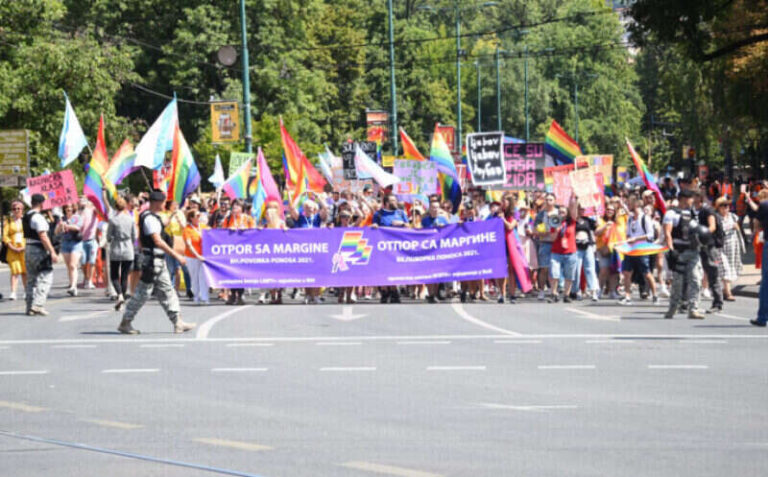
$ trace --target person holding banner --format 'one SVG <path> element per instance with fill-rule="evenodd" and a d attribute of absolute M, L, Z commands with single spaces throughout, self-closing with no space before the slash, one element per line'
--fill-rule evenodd
<path fill-rule="evenodd" d="M 16 295 L 19 276 L 23 287 L 26 282 L 25 243 L 22 221 L 24 213 L 24 204 L 19 200 L 14 200 L 11 204 L 11 216 L 6 222 L 3 229 L 3 243 L 8 250 L 5 260 L 9 267 L 10 271 L 10 282 L 11 293 L 9 297 L 10 300 L 16 300 Z"/>
<path fill-rule="evenodd" d="M 422 229 L 429 229 L 443 227 L 450 224 L 442 212 L 440 206 L 440 200 L 436 197 L 434 197 L 430 200 L 429 209 L 426 216 L 422 218 L 420 224 Z M 437 303 L 437 300 L 440 299 L 438 292 L 439 284 L 436 283 L 427 285 L 428 294 L 427 301 L 430 303 Z"/>
<path fill-rule="evenodd" d="M 203 268 L 204 259 L 202 255 L 202 230 L 207 227 L 200 223 L 200 219 L 201 213 L 197 210 L 188 210 L 186 217 L 187 224 L 183 232 L 183 238 L 186 246 L 185 255 L 190 275 L 190 282 L 186 285 L 191 289 L 195 305 L 203 304 L 206 305 L 210 304 L 209 299 L 209 287 L 206 274 Z"/>
<path fill-rule="evenodd" d="M 154 190 L 149 197 L 150 202 L 149 209 L 143 212 L 139 219 L 139 241 L 142 254 L 141 262 L 142 270 L 141 278 L 135 294 L 128 301 L 124 315 L 118 329 L 119 333 L 133 335 L 140 332 L 132 327 L 132 322 L 136 315 L 152 294 L 154 289 L 157 293 L 159 303 L 174 326 L 174 333 L 183 333 L 194 328 L 197 324 L 184 322 L 180 316 L 179 300 L 171 281 L 165 258 L 166 254 L 171 255 L 182 264 L 186 263 L 184 256 L 177 253 L 168 243 L 172 243 L 170 236 L 165 232 L 162 220 L 158 214 L 162 211 L 166 197 L 165 193 L 159 190 Z"/>
<path fill-rule="evenodd" d="M 302 212 L 301 214 L 289 203 L 289 212 L 294 222 L 293 228 L 307 229 L 320 228 L 324 225 L 324 216 L 319 211 L 319 204 L 313 200 L 307 199 L 302 206 Z M 306 286 L 304 304 L 320 304 L 320 289 L 307 287 Z"/>
<path fill-rule="evenodd" d="M 244 213 L 244 203 L 241 199 L 237 199 L 232 202 L 230 214 L 222 221 L 221 228 L 233 230 L 243 230 L 255 228 L 255 223 L 253 217 Z M 230 290 L 230 294 L 226 304 L 229 305 L 236 305 L 240 306 L 245 305 L 243 298 L 244 288 L 234 288 Z"/>
<path fill-rule="evenodd" d="M 390 227 L 405 228 L 409 227 L 408 219 L 404 211 L 398 208 L 398 202 L 397 197 L 393 194 L 389 193 L 384 195 L 382 199 L 382 206 L 373 216 L 372 228 L 385 227 Z M 396 286 L 388 286 L 384 287 L 380 287 L 381 297 L 381 303 L 400 303 L 400 298 L 398 290 Z"/>
<path fill-rule="evenodd" d="M 53 280 L 53 264 L 59 262 L 60 258 L 53 246 L 48 234 L 50 227 L 48 223 L 41 213 L 46 197 L 41 194 L 33 194 L 31 198 L 31 208 L 22 219 L 23 234 L 26 243 L 25 254 L 25 264 L 27 272 L 26 289 L 26 314 L 45 316 L 49 314 L 44 308 Z"/>
<path fill-rule="evenodd" d="M 264 217 L 266 229 L 280 229 L 285 230 L 286 226 L 285 222 L 280 215 L 280 203 L 275 200 L 271 200 L 266 203 Z M 282 293 L 282 288 L 274 288 L 269 290 L 271 301 L 270 299 L 270 304 L 283 304 Z"/>

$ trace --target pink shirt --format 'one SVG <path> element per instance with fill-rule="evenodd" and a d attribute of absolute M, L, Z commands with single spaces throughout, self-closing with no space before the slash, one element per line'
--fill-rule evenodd
<path fill-rule="evenodd" d="M 81 233 L 83 240 L 91 240 L 95 239 L 97 225 L 99 221 L 98 217 L 95 213 L 93 208 L 87 208 L 78 214 L 81 216 Z"/>

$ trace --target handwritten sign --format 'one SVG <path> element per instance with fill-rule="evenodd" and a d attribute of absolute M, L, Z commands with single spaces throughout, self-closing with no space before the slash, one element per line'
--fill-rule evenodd
<path fill-rule="evenodd" d="M 613 155 L 585 155 L 575 157 L 576 168 L 580 169 L 586 167 L 594 167 L 597 171 L 601 173 L 604 179 L 604 186 L 610 186 L 613 182 Z"/>
<path fill-rule="evenodd" d="M 367 185 L 372 184 L 372 180 L 361 180 L 355 179 L 351 180 L 345 179 L 345 172 L 343 168 L 339 167 L 334 167 L 332 170 L 332 183 L 334 190 L 339 192 L 346 191 L 354 193 L 361 193 L 364 186 Z"/>
<path fill-rule="evenodd" d="M 27 178 L 27 185 L 30 195 L 37 194 L 43 194 L 46 198 L 42 209 L 46 210 L 78 202 L 78 192 L 71 169 L 31 178 Z"/>
<path fill-rule="evenodd" d="M 482 186 L 501 185 L 506 183 L 506 173 L 503 152 L 503 132 L 491 132 L 489 133 L 478 133 L 468 134 L 466 142 L 467 146 L 467 160 L 472 177 L 472 181 L 475 186 Z"/>
<path fill-rule="evenodd" d="M 544 179 L 545 157 L 543 143 L 508 143 L 504 145 L 504 155 L 506 174 L 506 180 L 504 185 L 504 189 L 511 190 L 544 190 L 545 186 Z"/>
<path fill-rule="evenodd" d="M 548 185 L 546 189 L 554 194 L 558 205 L 567 206 L 573 193 L 569 176 L 570 172 L 574 170 L 574 164 L 568 164 L 552 167 L 548 167 L 544 169 L 545 181 Z"/>
<path fill-rule="evenodd" d="M 569 172 L 569 177 L 573 193 L 578 197 L 579 203 L 582 207 L 593 214 L 602 207 L 604 210 L 603 181 L 602 174 L 597 172 L 595 168 L 591 167 L 576 170 Z M 596 174 L 599 174 L 599 179 L 601 183 L 599 188 L 596 179 Z"/>
<path fill-rule="evenodd" d="M 402 160 L 399 159 L 394 161 L 394 165 L 393 174 L 399 178 L 400 182 L 395 184 L 394 189 L 394 193 L 399 195 L 414 194 L 423 194 L 428 195 L 437 193 L 437 166 L 435 162 L 430 161 Z"/>

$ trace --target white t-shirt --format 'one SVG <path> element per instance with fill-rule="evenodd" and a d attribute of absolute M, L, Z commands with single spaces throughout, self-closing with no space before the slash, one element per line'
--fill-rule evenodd
<path fill-rule="evenodd" d="M 628 223 L 627 230 L 627 238 L 633 238 L 645 236 L 648 241 L 653 241 L 654 237 L 654 229 L 652 221 L 646 214 L 641 214 L 639 219 L 631 218 Z"/>
<path fill-rule="evenodd" d="M 157 219 L 154 215 L 147 215 L 143 223 L 143 233 L 146 235 L 161 234 L 163 227 L 161 221 Z"/>
<path fill-rule="evenodd" d="M 29 212 L 33 215 L 30 219 L 30 227 L 35 231 L 39 233 L 42 232 L 48 232 L 50 228 L 49 224 L 46 220 L 41 213 L 37 213 Z M 29 242 L 34 243 L 40 243 L 40 239 L 30 239 Z"/>

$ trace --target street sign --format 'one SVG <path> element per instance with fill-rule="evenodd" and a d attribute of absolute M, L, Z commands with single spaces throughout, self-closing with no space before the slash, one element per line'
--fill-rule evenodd
<path fill-rule="evenodd" d="M 7 186 L 20 186 L 29 174 L 29 139 L 27 130 L 2 130 L 0 133 L 0 175 L 3 179 L 0 185 Z"/>

